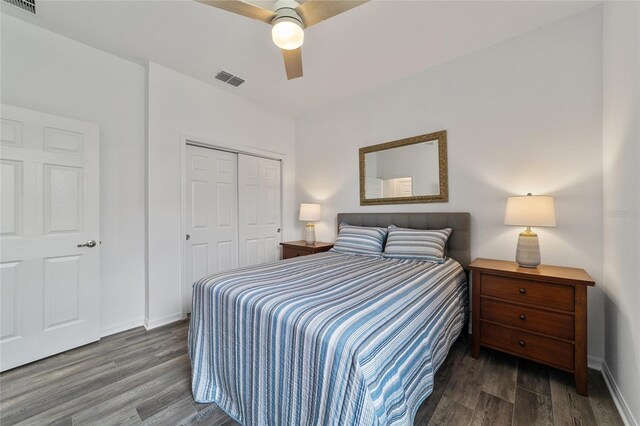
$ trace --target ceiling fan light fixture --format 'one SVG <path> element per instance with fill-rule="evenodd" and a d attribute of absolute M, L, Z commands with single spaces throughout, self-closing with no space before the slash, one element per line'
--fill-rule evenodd
<path fill-rule="evenodd" d="M 369 1 L 365 0 L 261 0 L 195 0 L 198 2 L 272 25 L 272 39 L 275 45 L 280 48 L 284 63 L 287 79 L 292 80 L 303 76 L 302 55 L 301 47 L 304 42 L 304 29 L 340 14 Z M 4 0 L 8 1 L 36 1 L 34 0 Z"/>
<path fill-rule="evenodd" d="M 290 16 L 277 17 L 273 22 L 272 33 L 272 38 L 275 45 L 282 49 L 289 50 L 294 50 L 302 46 L 304 39 L 304 30 L 301 22 L 295 18 Z"/>

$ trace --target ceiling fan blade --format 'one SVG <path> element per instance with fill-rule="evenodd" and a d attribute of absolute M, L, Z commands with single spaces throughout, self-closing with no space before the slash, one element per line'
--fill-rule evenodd
<path fill-rule="evenodd" d="M 305 27 L 309 27 L 346 11 L 356 7 L 369 1 L 370 0 L 309 0 L 295 8 L 296 12 L 300 15 L 303 20 Z"/>
<path fill-rule="evenodd" d="M 299 49 L 289 50 L 281 49 L 283 56 L 288 80 L 295 79 L 303 76 L 302 63 L 301 52 L 301 48 L 297 48 Z"/>
<path fill-rule="evenodd" d="M 262 21 L 270 25 L 275 15 L 273 11 L 265 9 L 243 1 L 241 0 L 196 0 L 197 2 L 221 9 L 250 18 Z"/>

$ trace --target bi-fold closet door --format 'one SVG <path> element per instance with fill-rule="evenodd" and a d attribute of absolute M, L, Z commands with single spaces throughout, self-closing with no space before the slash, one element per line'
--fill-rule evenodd
<path fill-rule="evenodd" d="M 183 300 L 185 313 L 191 311 L 192 284 L 199 279 L 213 273 L 222 272 L 238 267 L 274 261 L 279 258 L 279 251 L 281 220 L 281 162 L 276 160 L 197 146 L 187 145 L 186 152 L 187 183 L 186 188 L 186 224 L 184 296 Z"/>

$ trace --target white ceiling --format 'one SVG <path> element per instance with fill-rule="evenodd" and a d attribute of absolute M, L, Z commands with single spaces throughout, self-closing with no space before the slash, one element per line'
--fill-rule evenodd
<path fill-rule="evenodd" d="M 286 80 L 281 54 L 271 41 L 269 25 L 188 0 L 158 1 L 37 1 L 37 16 L 33 17 L 2 1 L 3 11 L 87 44 L 142 64 L 152 61 L 280 111 L 297 115 L 414 74 L 423 70 L 582 11 L 598 3 L 589 1 L 513 1 L 420 1 L 374 0 L 328 20 L 306 30 L 303 51 L 304 77 L 290 81 Z M 236 88 L 213 79 L 212 75 L 221 68 L 245 79 L 246 83 Z"/>

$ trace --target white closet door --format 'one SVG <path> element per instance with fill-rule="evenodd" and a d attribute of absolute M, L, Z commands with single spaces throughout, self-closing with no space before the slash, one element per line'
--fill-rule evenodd
<path fill-rule="evenodd" d="M 281 161 L 239 154 L 239 241 L 240 245 L 239 258 L 240 266 L 251 265 L 273 261 L 280 259 L 281 197 Z"/>
<path fill-rule="evenodd" d="M 238 267 L 238 232 L 237 193 L 238 189 L 237 154 L 188 145 L 186 154 L 187 172 L 187 207 L 186 230 L 188 237 L 186 241 L 184 305 L 185 312 L 191 312 L 192 285 L 199 279 L 213 273 L 221 272 Z"/>
<path fill-rule="evenodd" d="M 99 339 L 99 243 L 99 213 L 99 129 L 96 125 L 6 105 L 2 105 L 0 126 L 1 134 L 0 172 L 1 176 L 0 225 L 0 370 L 5 370 L 91 342 Z M 77 245 L 93 241 L 81 248 Z"/>

